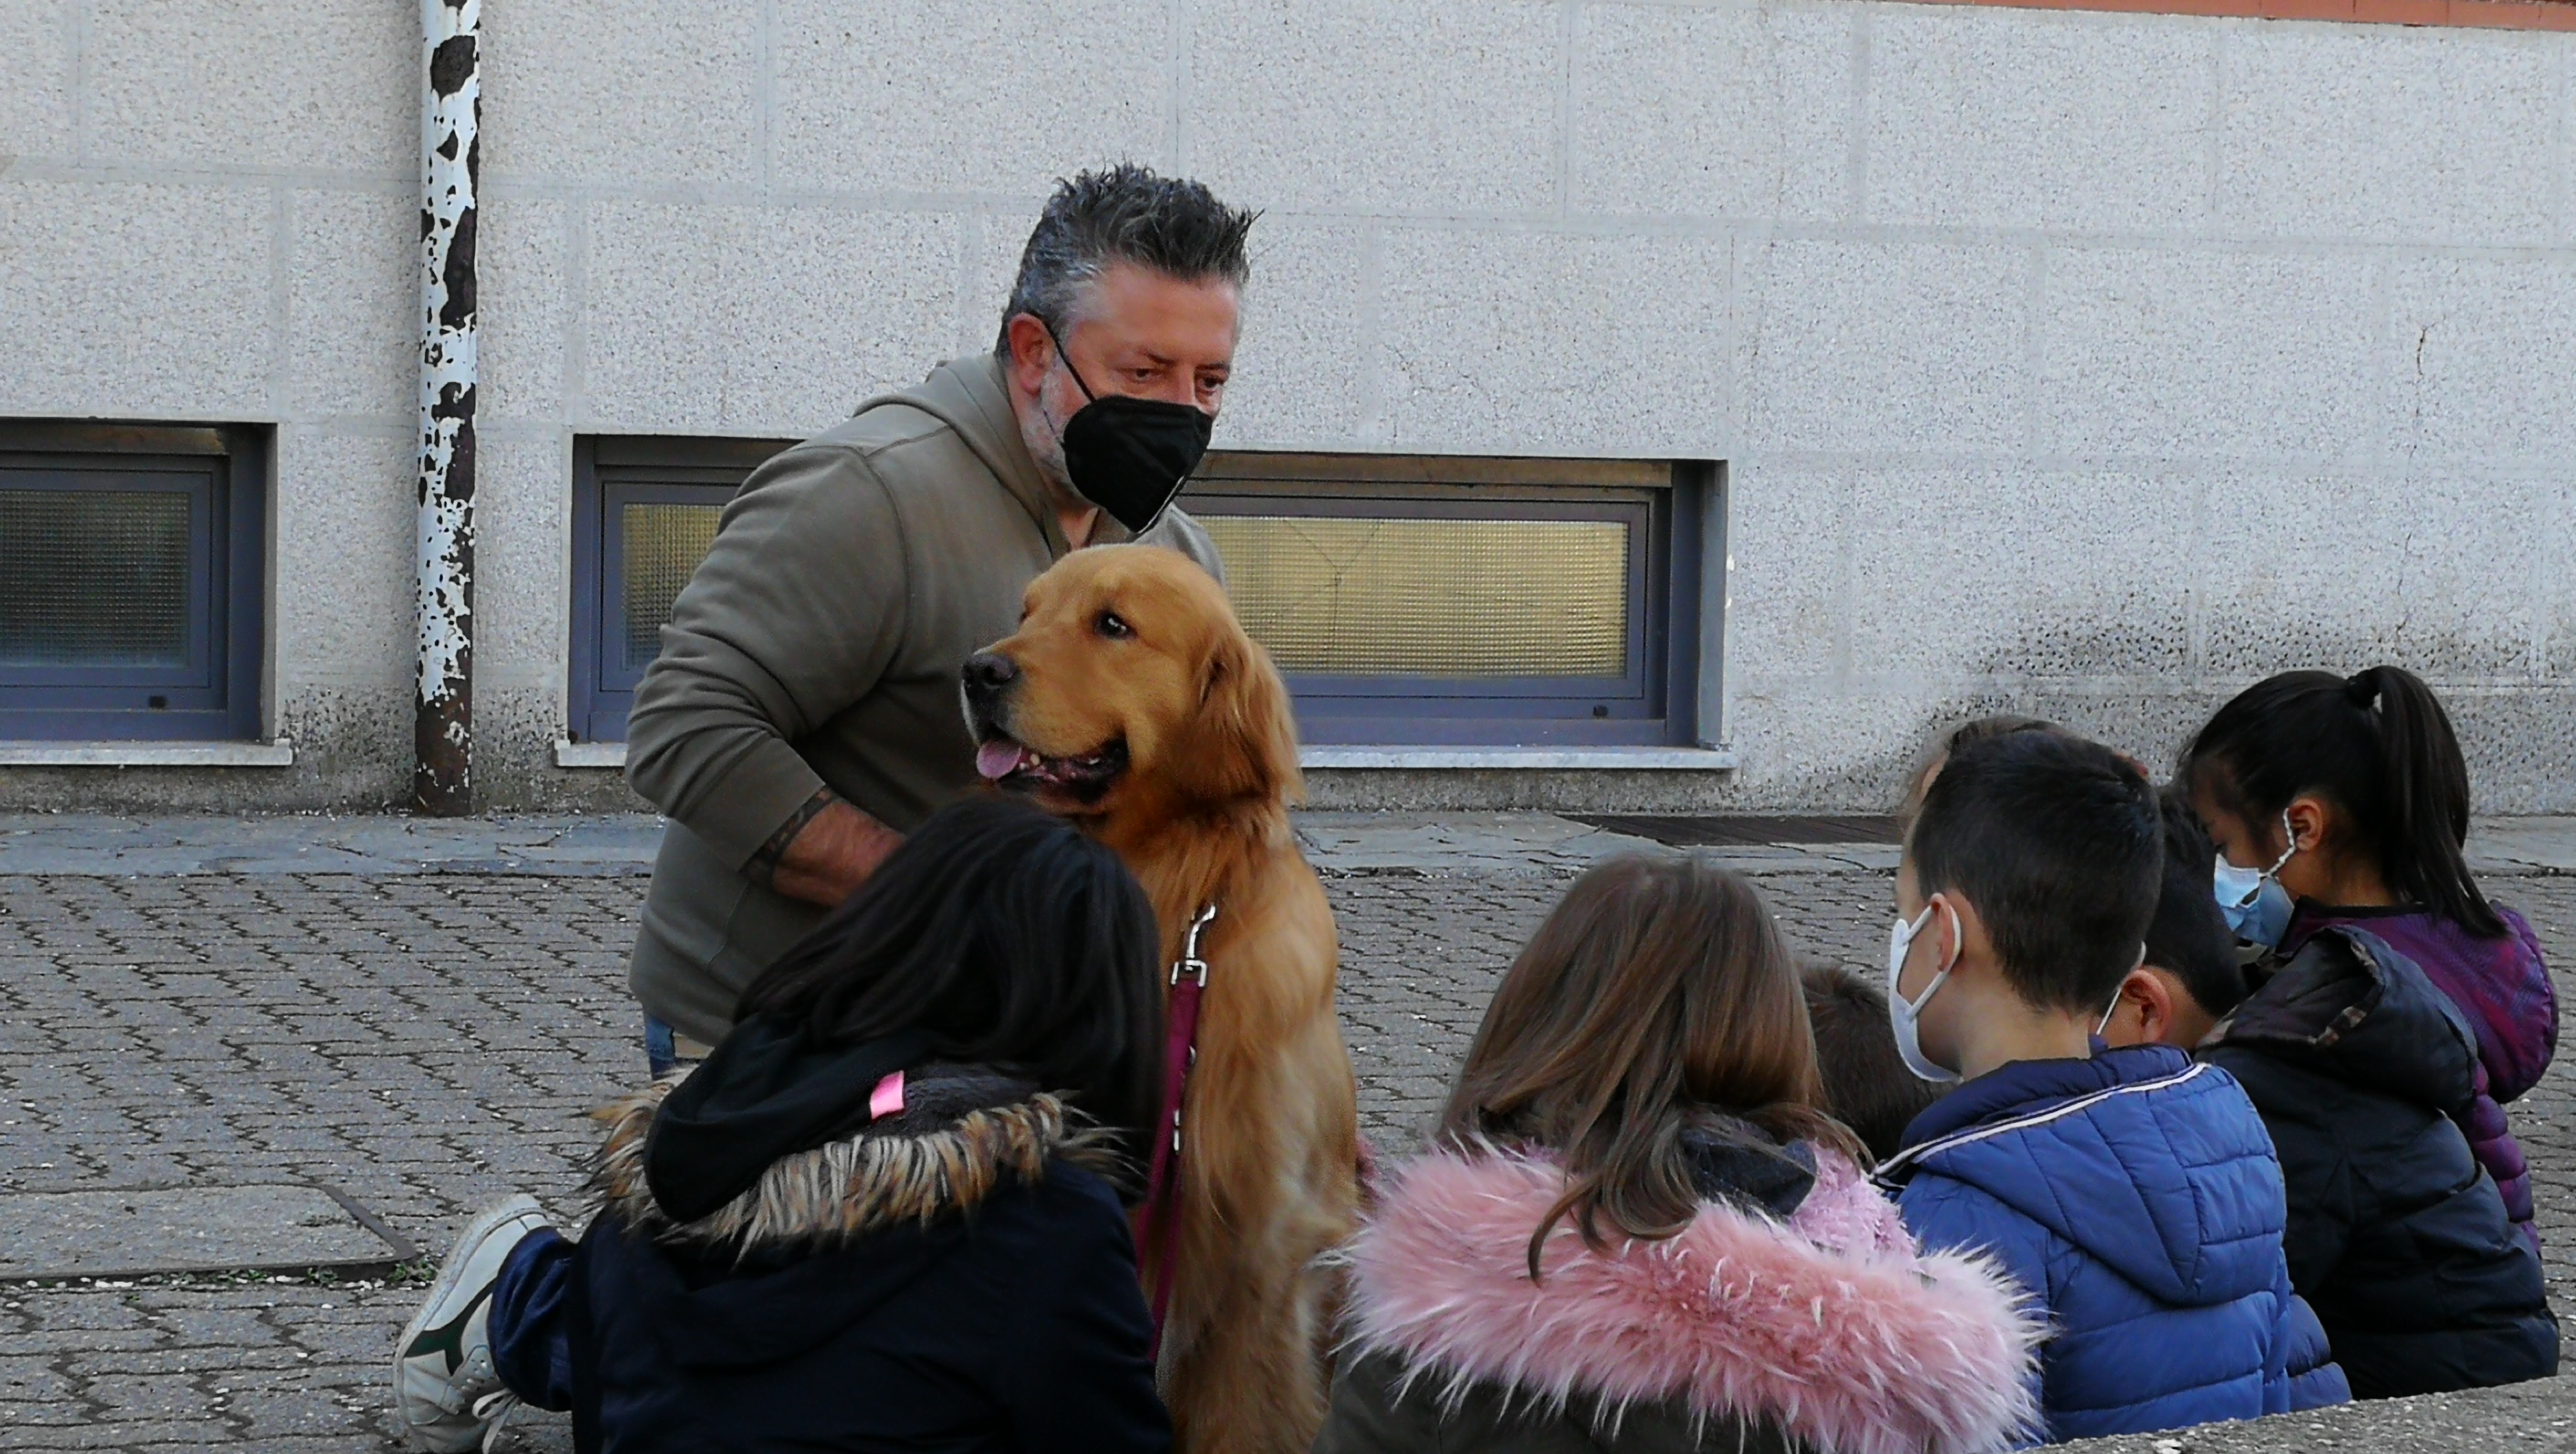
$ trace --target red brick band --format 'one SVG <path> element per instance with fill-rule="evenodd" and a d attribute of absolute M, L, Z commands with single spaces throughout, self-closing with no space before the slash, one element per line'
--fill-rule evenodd
<path fill-rule="evenodd" d="M 1917 0 L 1921 3 L 1981 4 L 2004 7 L 2436 26 L 2576 31 L 2576 4 L 2566 0 Z"/>

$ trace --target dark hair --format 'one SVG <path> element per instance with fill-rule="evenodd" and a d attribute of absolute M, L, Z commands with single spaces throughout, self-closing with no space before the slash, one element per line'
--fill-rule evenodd
<path fill-rule="evenodd" d="M 2331 802 L 2352 828 L 2352 838 L 2337 847 L 2372 858 L 2391 892 L 2480 937 L 2501 937 L 2506 926 L 2470 876 L 2462 854 L 2471 813 L 2467 769 L 2449 718 L 2430 688 L 2411 672 L 2384 664 L 2343 679 L 2322 671 L 2290 671 L 2255 684 L 2222 706 L 2184 752 L 2181 776 L 2189 790 L 2222 806 L 2268 840 L 2271 829 L 2294 798 L 2313 793 Z"/>
<path fill-rule="evenodd" d="M 1686 1129 L 1720 1129 L 1731 1116 L 1782 1139 L 1808 1139 L 1859 1158 L 1864 1148 L 1824 1112 L 1812 1040 L 1792 964 L 1769 912 L 1749 884 L 1735 874 L 1685 858 L 1634 856 L 1597 864 L 1570 886 L 1503 978 L 1476 1034 L 1442 1119 L 1442 1137 L 1469 1148 L 1488 1136 L 1535 1143 L 1561 1157 L 1568 1188 L 1531 1235 L 1527 1257 L 1535 1280 L 1546 1236 L 1569 1216 L 1588 1246 L 1603 1247 L 1602 1219 L 1633 1239 L 1669 1237 L 1694 1215 L 1700 1201 L 1682 1140 Z"/>
<path fill-rule="evenodd" d="M 2159 794 L 2165 855 L 2158 902 L 2146 933 L 2147 963 L 2172 973 L 2199 1007 L 2213 1017 L 2225 1017 L 2250 993 L 2244 970 L 2235 953 L 2235 938 L 2218 907 L 2214 891 L 2215 850 L 2177 782 Z"/>
<path fill-rule="evenodd" d="M 1970 741 L 1953 753 L 1927 792 L 1907 841 L 1920 893 L 1961 892 L 1979 912 L 2008 982 L 2030 1005 L 2054 1008 L 2098 1008 L 2134 965 L 2156 902 L 2163 860 L 2160 824 L 2152 789 L 2138 766 L 2105 746 L 2064 733 L 2029 731 Z"/>
<path fill-rule="evenodd" d="M 1124 163 L 1060 180 L 1026 243 L 995 351 L 1009 353 L 1008 320 L 1024 312 L 1036 317 L 1061 339 L 1073 321 L 1081 290 L 1114 261 L 1128 262 L 1185 282 L 1222 280 L 1242 289 L 1250 279 L 1246 240 L 1258 212 L 1228 207 L 1197 181 L 1163 177 L 1144 167 Z"/>
<path fill-rule="evenodd" d="M 1951 755 L 1968 742 L 2029 731 L 2055 732 L 2064 730 L 2044 719 L 2018 714 L 1992 714 L 1966 721 L 1933 740 L 1920 755 L 1907 781 L 1907 791 L 1898 813 L 1901 828 L 1920 810 L 1922 798 L 1929 782 Z"/>
<path fill-rule="evenodd" d="M 2020 714 L 2000 713 L 1972 719 L 1957 726 L 1942 740 L 1941 751 L 1943 758 L 1970 742 L 2028 731 L 2058 732 L 2065 730 L 2049 720 Z"/>
<path fill-rule="evenodd" d="M 1116 855 L 1069 823 L 1019 800 L 981 796 L 935 813 L 885 860 L 863 887 L 745 989 L 736 1018 L 766 1015 L 801 1022 L 804 1039 L 817 1046 L 853 1044 L 906 1030 L 926 1031 L 936 1058 L 1002 1067 L 1068 1096 L 1094 1121 L 1124 1135 L 1131 1153 L 1144 1147 L 1143 1130 L 1159 1112 L 1161 1008 L 1158 927 L 1145 893 Z"/>
<path fill-rule="evenodd" d="M 1800 969 L 1805 1001 L 1815 1043 L 1825 1109 L 1858 1136 L 1874 1159 L 1884 1161 L 1901 1150 L 1905 1128 L 1946 1090 L 1909 1072 L 1896 1048 L 1884 993 L 1865 977 L 1839 965 L 1813 961 Z"/>

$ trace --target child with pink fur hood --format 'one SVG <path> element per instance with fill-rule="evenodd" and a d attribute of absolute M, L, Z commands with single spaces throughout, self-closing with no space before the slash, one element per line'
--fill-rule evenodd
<path fill-rule="evenodd" d="M 1559 902 L 1502 982 L 1469 1053 L 1433 1151 L 1387 1177 L 1376 1212 L 1342 1255 L 1350 1281 L 1335 1390 L 1316 1454 L 1496 1454 L 1843 1451 L 1847 1454 L 1960 1454 L 2028 1441 L 2036 1431 L 2031 1353 L 2044 1331 L 1998 1268 L 1978 1255 L 1924 1255 L 1859 1168 L 1857 1139 L 1821 1112 L 1816 1059 L 1798 974 L 1761 901 L 1741 878 L 1683 858 L 1624 858 L 1593 868 Z"/>

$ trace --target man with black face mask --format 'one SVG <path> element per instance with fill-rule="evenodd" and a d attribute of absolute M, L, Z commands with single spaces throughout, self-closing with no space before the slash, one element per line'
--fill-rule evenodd
<path fill-rule="evenodd" d="M 1061 183 L 1028 241 L 994 354 L 943 363 L 920 386 L 867 401 L 852 419 L 775 457 L 754 474 L 727 510 L 710 554 L 674 605 L 660 655 L 638 686 L 629 729 L 629 780 L 670 817 L 630 971 L 656 1069 L 725 1033 L 739 989 L 861 883 L 906 830 L 978 781 L 958 699 L 964 657 L 1014 629 L 1026 583 L 1073 548 L 1133 539 L 1175 547 L 1222 573 L 1208 536 L 1169 503 L 1204 451 L 1231 367 L 1252 213 L 1224 206 L 1201 185 L 1121 165 Z"/>
<path fill-rule="evenodd" d="M 674 604 L 660 654 L 638 686 L 629 726 L 629 780 L 670 817 L 629 970 L 655 1075 L 725 1036 L 742 988 L 862 883 L 905 833 L 978 781 L 959 696 L 964 658 L 1015 629 L 1025 586 L 1055 560 L 1084 545 L 1135 540 L 1173 546 L 1219 573 L 1213 544 L 1169 503 L 1202 454 L 1230 372 L 1252 214 L 1223 206 L 1200 185 L 1121 165 L 1061 184 L 1028 241 L 995 353 L 939 365 L 920 386 L 866 401 L 852 419 L 769 460 L 726 508 L 712 550 Z M 396 1352 L 398 1422 L 418 1450 L 475 1449 L 511 1402 L 570 1408 L 569 1257 L 519 1256 L 541 1216 L 523 1196 L 494 1208 L 465 1231 Z"/>

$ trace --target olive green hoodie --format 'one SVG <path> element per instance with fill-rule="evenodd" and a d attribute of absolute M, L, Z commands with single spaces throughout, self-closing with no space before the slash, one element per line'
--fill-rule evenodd
<path fill-rule="evenodd" d="M 1026 584 L 1069 550 L 1048 489 L 1021 439 L 998 358 L 980 355 L 941 365 L 918 387 L 868 400 L 849 421 L 778 454 L 755 472 L 725 509 L 710 553 L 674 603 L 658 657 L 639 683 L 629 725 L 628 780 L 669 817 L 630 968 L 630 985 L 645 1009 L 690 1037 L 713 1044 L 730 1026 L 737 997 L 750 979 L 818 922 L 825 910 L 778 894 L 744 873 L 757 850 L 823 786 L 901 832 L 978 782 L 960 703 L 959 670 L 966 656 L 1015 630 Z M 1174 509 L 1145 539 L 1179 548 L 1221 574 L 1215 549 L 1198 525 Z M 1103 514 L 1094 542 L 1125 541 L 1129 532 Z"/>

